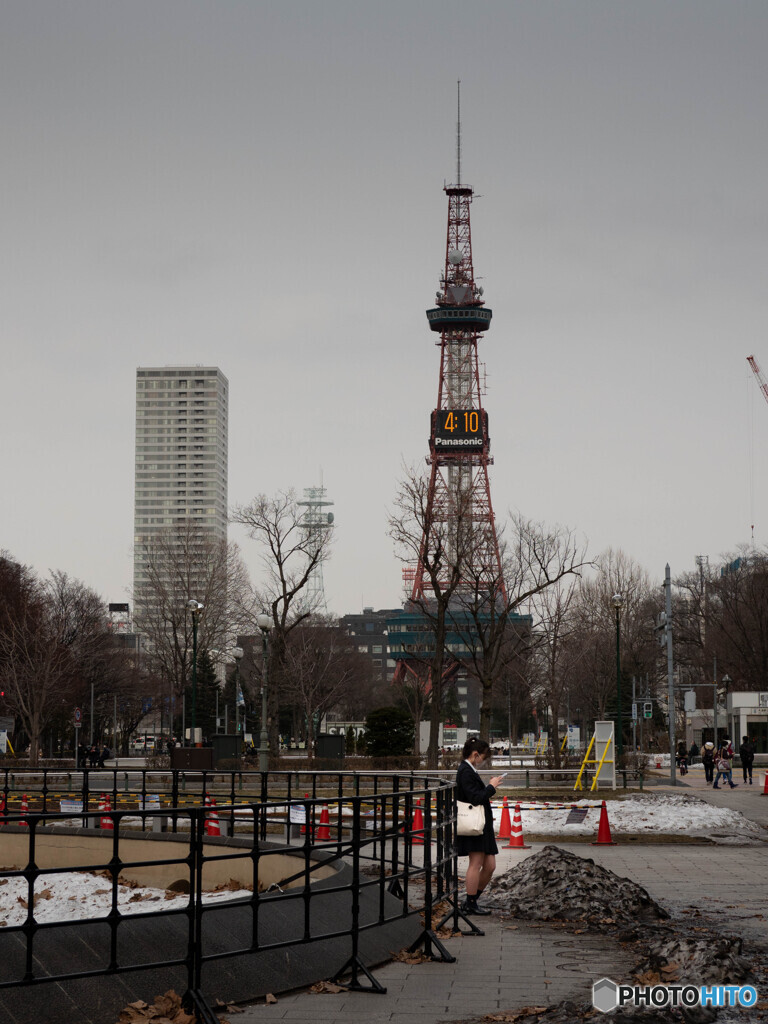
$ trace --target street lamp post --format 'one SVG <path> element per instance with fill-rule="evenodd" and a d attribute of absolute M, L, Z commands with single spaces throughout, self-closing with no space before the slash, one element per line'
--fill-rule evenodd
<path fill-rule="evenodd" d="M 714 691 L 714 721 L 715 743 L 716 750 L 719 745 L 717 735 L 717 714 L 718 686 L 717 681 L 715 676 Z M 730 677 L 727 673 L 722 676 L 722 682 L 725 688 L 725 692 L 727 696 L 728 687 L 731 681 Z M 727 713 L 727 706 L 726 709 L 726 728 L 728 728 Z"/>
<path fill-rule="evenodd" d="M 262 634 L 263 666 L 261 692 L 261 726 L 259 752 L 259 770 L 267 773 L 269 766 L 269 741 L 267 727 L 268 664 L 268 634 L 273 625 L 272 617 L 264 610 L 257 618 L 257 624 Z"/>
<path fill-rule="evenodd" d="M 617 720 L 617 743 L 616 748 L 617 754 L 620 758 L 623 753 L 623 724 L 621 690 L 620 634 L 620 614 L 624 601 L 623 596 L 619 593 L 615 593 L 612 599 L 615 610 L 616 620 L 616 682 L 618 709 Z"/>
<path fill-rule="evenodd" d="M 187 603 L 187 608 L 191 611 L 193 631 L 193 653 L 192 678 L 191 732 L 192 745 L 196 745 L 196 708 L 197 686 L 197 638 L 198 618 L 200 614 L 204 609 L 204 605 L 196 600 L 190 599 Z"/>
<path fill-rule="evenodd" d="M 235 732 L 237 736 L 240 732 L 239 713 L 241 689 L 240 678 L 240 662 L 244 654 L 243 648 L 239 647 L 235 647 L 232 651 L 232 655 L 235 660 L 235 682 L 234 687 L 235 695 L 236 723 Z"/>

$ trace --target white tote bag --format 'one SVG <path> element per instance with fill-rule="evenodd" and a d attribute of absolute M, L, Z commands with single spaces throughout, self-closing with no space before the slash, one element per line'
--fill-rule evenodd
<path fill-rule="evenodd" d="M 485 823 L 485 810 L 484 805 L 473 805 L 463 801 L 457 800 L 457 835 L 462 836 L 479 836 L 483 834 Z"/>

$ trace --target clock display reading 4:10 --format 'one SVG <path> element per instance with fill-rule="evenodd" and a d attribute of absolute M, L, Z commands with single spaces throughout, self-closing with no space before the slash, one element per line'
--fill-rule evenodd
<path fill-rule="evenodd" d="M 436 450 L 482 450 L 487 432 L 487 413 L 476 409 L 460 410 L 442 409 L 435 412 L 434 442 Z"/>

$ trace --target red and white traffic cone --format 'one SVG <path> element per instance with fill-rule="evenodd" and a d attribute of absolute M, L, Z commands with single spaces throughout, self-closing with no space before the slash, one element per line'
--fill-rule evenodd
<path fill-rule="evenodd" d="M 21 804 L 21 813 L 23 814 L 29 812 L 28 798 L 27 794 L 23 794 Z M 18 822 L 20 826 L 28 827 L 28 822 L 23 819 Z"/>
<path fill-rule="evenodd" d="M 5 811 L 6 813 L 6 801 L 5 794 L 0 794 L 0 825 L 5 824 L 6 822 Z"/>
<path fill-rule="evenodd" d="M 600 815 L 597 840 L 590 845 L 618 845 L 612 840 L 608 817 L 606 802 L 603 800 Z"/>
<path fill-rule="evenodd" d="M 524 843 L 521 816 L 520 804 L 518 802 L 515 806 L 514 816 L 511 828 L 509 842 L 503 849 L 530 849 L 530 846 Z"/>
<path fill-rule="evenodd" d="M 98 806 L 99 824 L 99 828 L 105 827 L 103 823 L 103 815 L 106 809 L 106 797 L 104 793 L 101 793 Z"/>
<path fill-rule="evenodd" d="M 768 773 L 767 771 L 764 775 L 764 784 L 763 793 L 760 795 L 768 795 Z"/>
<path fill-rule="evenodd" d="M 105 812 L 101 818 L 100 826 L 102 830 L 114 830 L 114 822 L 110 815 L 111 809 L 111 796 L 106 796 L 104 805 L 103 806 L 103 811 Z"/>
<path fill-rule="evenodd" d="M 411 828 L 411 843 L 414 845 L 424 845 L 424 826 L 423 813 L 421 805 L 421 800 L 417 800 L 415 808 Z"/>
<path fill-rule="evenodd" d="M 329 810 L 327 804 L 325 804 L 322 809 L 318 829 L 317 827 L 316 840 L 319 842 L 330 841 L 331 837 L 330 830 Z"/>
<path fill-rule="evenodd" d="M 215 797 L 208 796 L 208 814 L 206 820 L 206 834 L 209 836 L 221 836 L 220 824 L 216 807 Z"/>
<path fill-rule="evenodd" d="M 503 803 L 499 830 L 497 838 L 502 839 L 509 839 L 512 833 L 510 816 L 507 797 L 503 797 Z"/>

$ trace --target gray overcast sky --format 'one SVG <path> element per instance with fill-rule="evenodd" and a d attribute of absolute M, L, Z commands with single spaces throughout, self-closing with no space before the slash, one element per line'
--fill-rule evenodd
<path fill-rule="evenodd" d="M 463 175 L 481 197 L 472 205 L 475 267 L 495 319 L 480 348 L 487 367 L 494 509 L 567 525 L 588 537 L 591 552 L 620 547 L 660 579 L 667 560 L 677 573 L 750 539 L 768 543 L 768 412 L 744 359 L 753 351 L 768 372 L 766 258 L 768 251 L 768 5 L 762 0 L 567 0 L 444 2 L 131 0 L 5 0 L 0 5 L 2 403 L 0 546 L 41 571 L 61 567 L 114 601 L 127 600 L 132 577 L 135 367 L 189 362 L 219 365 L 230 380 L 230 502 L 323 481 L 336 504 L 337 538 L 325 578 L 330 608 L 338 613 L 399 604 L 403 589 L 385 523 L 404 464 L 423 462 L 438 376 L 438 352 L 423 313 L 434 297 L 444 252 L 447 205 L 441 186 L 455 176 L 455 82 L 462 79 Z M 233 530 L 256 579 L 255 544 Z"/>

